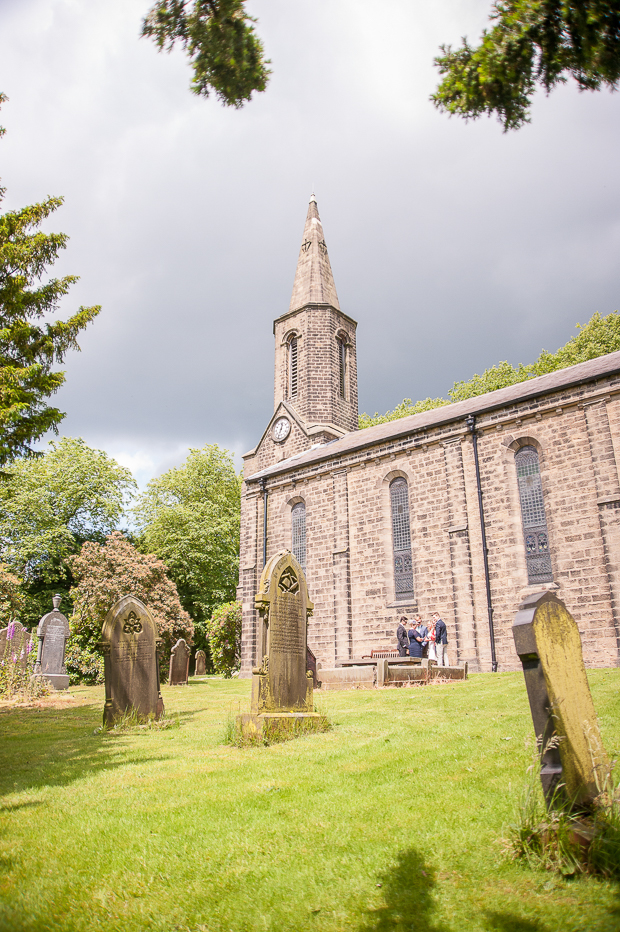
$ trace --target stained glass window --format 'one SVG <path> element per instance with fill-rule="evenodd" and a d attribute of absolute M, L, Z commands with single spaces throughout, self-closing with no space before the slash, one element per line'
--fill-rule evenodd
<path fill-rule="evenodd" d="M 403 478 L 396 478 L 390 485 L 390 493 L 393 543 L 393 563 L 396 599 L 409 599 L 413 597 L 413 572 L 411 546 L 409 507 L 407 481 Z"/>
<path fill-rule="evenodd" d="M 306 567 L 306 510 L 304 502 L 300 502 L 292 507 L 292 540 L 291 551 L 301 565 L 305 573 Z"/>
<path fill-rule="evenodd" d="M 518 451 L 515 458 L 519 490 L 528 576 L 528 583 L 533 584 L 553 580 L 546 516 L 544 504 L 538 453 L 533 446 L 525 446 Z"/>

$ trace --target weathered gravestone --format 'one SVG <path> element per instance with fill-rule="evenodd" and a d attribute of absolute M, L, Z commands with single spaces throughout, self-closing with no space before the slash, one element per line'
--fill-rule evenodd
<path fill-rule="evenodd" d="M 105 688 L 104 725 L 112 725 L 123 713 L 133 711 L 142 719 L 154 718 L 158 720 L 163 715 L 164 707 L 160 689 L 158 655 L 161 643 L 155 622 L 147 607 L 133 595 L 122 597 L 109 611 L 103 624 L 102 639 L 98 646 L 104 654 Z"/>
<path fill-rule="evenodd" d="M 171 651 L 169 671 L 169 685 L 187 685 L 188 681 L 189 661 L 191 651 L 185 640 L 181 637 L 174 646 Z"/>
<path fill-rule="evenodd" d="M 195 676 L 202 676 L 206 674 L 206 653 L 202 650 L 197 650 L 195 657 Z"/>
<path fill-rule="evenodd" d="M 18 665 L 25 672 L 30 651 L 31 639 L 31 634 L 19 621 L 13 621 L 5 628 L 0 630 L 0 662 L 4 662 L 5 658 Z"/>
<path fill-rule="evenodd" d="M 605 788 L 609 773 L 609 761 L 604 750 L 583 662 L 581 639 L 576 623 L 562 602 L 549 591 L 528 596 L 520 605 L 513 627 L 515 646 L 522 663 L 535 732 L 541 743 L 541 779 L 544 795 L 549 805 L 559 783 L 564 785 L 562 792 L 567 801 L 577 807 L 587 805 Z M 560 741 L 556 742 L 550 740 L 555 734 Z"/>
<path fill-rule="evenodd" d="M 42 617 L 37 628 L 38 644 L 38 652 L 33 674 L 42 676 L 48 680 L 55 690 L 67 689 L 69 685 L 69 677 L 66 672 L 65 661 L 65 654 L 66 642 L 70 635 L 70 629 L 68 620 L 59 610 L 61 595 L 54 595 L 53 600 L 53 610 Z"/>
<path fill-rule="evenodd" d="M 305 728 L 312 729 L 322 717 L 313 711 L 313 673 L 307 670 L 307 623 L 314 607 L 309 598 L 303 569 L 290 551 L 281 551 L 272 557 L 264 567 L 255 604 L 261 616 L 262 665 L 253 670 L 251 706 L 250 715 L 239 716 L 239 723 L 244 731 L 261 730 L 266 724 L 270 727 L 289 728 L 302 721 Z"/>

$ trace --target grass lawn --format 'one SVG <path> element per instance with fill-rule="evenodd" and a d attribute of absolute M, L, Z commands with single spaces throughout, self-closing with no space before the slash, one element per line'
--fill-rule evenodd
<path fill-rule="evenodd" d="M 620 885 L 584 876 L 570 881 L 512 863 L 501 852 L 532 753 L 532 727 L 522 674 L 480 674 L 461 684 L 404 689 L 318 693 L 321 706 L 335 724 L 332 731 L 268 747 L 237 749 L 221 744 L 229 711 L 249 706 L 249 682 L 202 678 L 185 687 L 162 688 L 167 712 L 180 726 L 158 731 L 99 732 L 104 697 L 102 687 L 80 687 L 43 708 L 0 709 L 0 930 L 32 932 L 76 930 L 229 932 L 302 930 L 378 932 L 393 930 L 534 932 L 620 930 Z M 589 676 L 606 746 L 612 757 L 620 751 L 620 670 L 599 670 Z"/>

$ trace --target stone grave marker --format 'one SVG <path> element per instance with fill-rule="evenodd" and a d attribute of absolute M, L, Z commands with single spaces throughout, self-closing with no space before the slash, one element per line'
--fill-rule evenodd
<path fill-rule="evenodd" d="M 609 761 L 603 746 L 583 661 L 582 646 L 578 627 L 564 604 L 550 592 L 539 592 L 526 598 L 519 607 L 513 626 L 514 645 L 522 663 L 535 733 L 542 741 L 541 782 L 548 805 L 558 784 L 564 784 L 566 798 L 577 806 L 590 804 L 605 786 L 609 770 Z M 560 739 L 558 748 L 548 747 L 548 742 L 555 733 Z"/>
<path fill-rule="evenodd" d="M 307 667 L 307 623 L 314 607 L 309 598 L 305 577 L 302 567 L 290 551 L 281 551 L 273 556 L 264 567 L 255 604 L 261 616 L 263 657 L 261 666 L 253 670 L 251 708 L 250 715 L 239 716 L 238 721 L 244 730 L 260 730 L 268 720 L 279 727 L 290 727 L 293 721 L 302 721 L 312 729 L 321 717 L 313 711 L 313 674 Z"/>
<path fill-rule="evenodd" d="M 206 653 L 202 650 L 197 650 L 195 657 L 195 676 L 202 676 L 206 674 Z"/>
<path fill-rule="evenodd" d="M 103 624 L 102 639 L 98 646 L 104 654 L 105 688 L 104 725 L 111 725 L 124 713 L 134 709 L 140 719 L 154 718 L 159 720 L 165 711 L 160 689 L 158 655 L 162 643 L 154 620 L 148 608 L 134 596 L 128 595 L 119 600 L 109 611 Z"/>
<path fill-rule="evenodd" d="M 191 651 L 185 640 L 181 637 L 174 646 L 171 651 L 169 671 L 169 680 L 168 685 L 187 685 L 188 681 L 189 661 Z"/>
<path fill-rule="evenodd" d="M 13 621 L 5 628 L 0 630 L 0 661 L 4 660 L 5 654 L 11 658 L 15 657 L 22 670 L 25 671 L 30 650 L 31 638 L 30 632 L 18 621 Z"/>
<path fill-rule="evenodd" d="M 55 690 L 67 689 L 70 684 L 65 665 L 65 653 L 66 643 L 70 635 L 70 629 L 68 620 L 59 610 L 61 599 L 61 595 L 55 595 L 52 600 L 53 604 L 53 610 L 42 617 L 37 628 L 38 644 L 38 654 L 34 669 L 34 674 L 43 676 L 48 680 Z"/>

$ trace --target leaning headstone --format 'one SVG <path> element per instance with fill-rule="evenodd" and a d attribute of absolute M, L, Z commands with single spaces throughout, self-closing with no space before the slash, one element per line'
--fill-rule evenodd
<path fill-rule="evenodd" d="M 63 690 L 69 687 L 69 679 L 65 665 L 65 653 L 66 643 L 70 635 L 70 629 L 68 620 L 59 610 L 61 599 L 61 595 L 54 595 L 53 600 L 53 610 L 42 617 L 37 628 L 38 644 L 38 654 L 34 669 L 34 674 L 43 676 L 52 685 L 55 690 Z"/>
<path fill-rule="evenodd" d="M 122 598 L 110 609 L 103 624 L 102 639 L 98 646 L 104 654 L 105 688 L 104 725 L 112 725 L 123 713 L 134 711 L 140 719 L 161 718 L 164 708 L 160 689 L 158 655 L 161 643 L 155 622 L 150 612 L 144 604 L 134 596 L 129 595 Z"/>
<path fill-rule="evenodd" d="M 180 638 L 171 651 L 169 671 L 169 685 L 187 685 L 188 681 L 189 661 L 191 651 L 185 640 L 186 639 Z"/>
<path fill-rule="evenodd" d="M 303 722 L 304 729 L 317 726 L 322 717 L 313 711 L 313 673 L 307 669 L 307 624 L 314 607 L 308 596 L 307 584 L 302 567 L 290 551 L 281 551 L 272 557 L 264 567 L 255 604 L 262 618 L 262 633 L 261 640 L 264 650 L 261 666 L 253 670 L 251 708 L 250 715 L 239 716 L 238 722 L 244 731 L 260 731 L 266 726 L 287 729 Z"/>
<path fill-rule="evenodd" d="M 206 674 L 206 653 L 202 650 L 197 650 L 195 657 L 195 676 L 202 676 Z"/>
<path fill-rule="evenodd" d="M 30 632 L 18 621 L 13 621 L 5 628 L 0 630 L 0 662 L 4 662 L 5 656 L 21 667 L 22 671 L 26 670 L 28 656 L 30 652 L 31 638 Z"/>
<path fill-rule="evenodd" d="M 549 591 L 528 596 L 520 605 L 513 627 L 515 646 L 522 663 L 535 733 L 541 744 L 541 781 L 546 800 L 549 805 L 560 783 L 566 788 L 562 791 L 568 802 L 577 806 L 588 805 L 605 788 L 609 773 L 609 761 L 603 746 L 583 661 L 582 646 L 578 627 L 563 603 Z"/>

